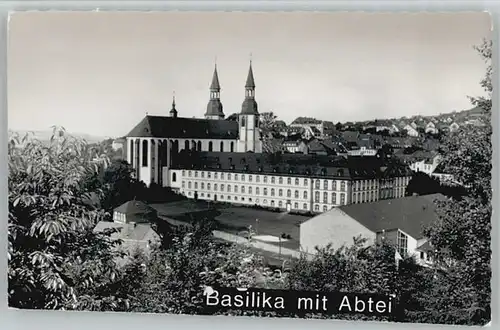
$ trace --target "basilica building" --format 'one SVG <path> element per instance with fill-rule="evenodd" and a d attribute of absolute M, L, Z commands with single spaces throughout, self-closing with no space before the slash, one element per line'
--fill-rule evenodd
<path fill-rule="evenodd" d="M 169 116 L 152 116 L 148 115 L 131 130 L 126 137 L 127 160 L 135 170 L 136 177 L 146 184 L 156 183 L 165 186 L 170 186 L 170 182 L 167 174 L 173 157 L 181 151 L 185 150 L 215 152 L 247 152 L 262 153 L 262 145 L 259 128 L 259 116 L 258 107 L 255 97 L 255 84 L 251 62 L 245 86 L 245 95 L 237 121 L 225 120 L 220 94 L 221 89 L 218 76 L 217 67 L 215 67 L 210 88 L 210 97 L 204 119 L 198 118 L 184 118 L 179 116 L 174 98 Z"/>
<path fill-rule="evenodd" d="M 127 160 L 134 168 L 136 177 L 148 185 L 154 183 L 170 188 L 189 198 L 277 208 L 289 211 L 312 212 L 324 212 L 336 206 L 403 197 L 412 174 L 408 166 L 393 159 L 378 156 L 366 157 L 349 157 L 294 154 L 267 154 L 262 152 L 262 143 L 260 134 L 258 105 L 255 99 L 255 85 L 252 64 L 250 63 L 241 110 L 236 121 L 226 120 L 220 96 L 221 89 L 216 66 L 210 87 L 210 97 L 204 119 L 179 117 L 174 98 L 169 116 L 146 116 L 126 137 Z"/>

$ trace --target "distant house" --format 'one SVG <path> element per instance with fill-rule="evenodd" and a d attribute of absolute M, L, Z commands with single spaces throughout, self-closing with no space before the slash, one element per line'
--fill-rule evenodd
<path fill-rule="evenodd" d="M 431 120 L 430 123 L 429 121 L 425 127 L 425 133 L 436 134 L 438 133 L 438 130 L 435 125 Z"/>
<path fill-rule="evenodd" d="M 307 145 L 302 139 L 287 139 L 283 141 L 283 146 L 286 151 L 290 153 L 306 153 L 308 152 Z"/>
<path fill-rule="evenodd" d="M 113 141 L 111 146 L 114 151 L 116 151 L 120 149 L 123 149 L 124 143 L 125 145 L 126 139 L 124 138 L 120 138 L 113 140 Z"/>
<path fill-rule="evenodd" d="M 343 246 L 350 246 L 353 242 L 353 238 L 360 236 L 367 239 L 367 244 L 373 244 L 384 240 L 394 245 L 399 256 L 415 256 L 418 262 L 425 265 L 432 260 L 428 242 L 423 233 L 423 228 L 438 219 L 434 202 L 436 200 L 443 200 L 447 198 L 440 194 L 422 196 L 413 196 L 367 203 L 347 205 L 333 208 L 304 222 L 300 226 L 300 245 L 302 251 L 311 254 L 316 253 L 316 247 L 321 248 L 330 244 L 333 248 L 337 249 Z"/>
<path fill-rule="evenodd" d="M 152 226 L 158 218 L 156 210 L 143 202 L 134 200 L 125 203 L 115 209 L 113 213 L 113 222 L 100 221 L 94 229 L 94 232 L 101 232 L 107 229 L 118 229 L 118 231 L 111 236 L 115 239 L 119 239 L 123 240 L 122 249 L 128 252 L 132 252 L 137 249 L 147 252 L 150 248 L 151 244 L 159 242 L 160 238 Z"/>
<path fill-rule="evenodd" d="M 435 170 L 439 164 L 442 158 L 440 155 L 434 152 L 418 151 L 413 154 L 414 160 L 410 165 L 411 169 L 416 172 L 422 172 L 430 176 Z"/>
<path fill-rule="evenodd" d="M 449 130 L 450 132 L 454 132 L 458 130 L 460 126 L 455 122 L 454 121 L 451 125 L 450 123 Z"/>
<path fill-rule="evenodd" d="M 403 129 L 407 131 L 407 135 L 413 137 L 417 137 L 419 136 L 419 132 L 416 129 L 416 125 L 415 123 L 415 127 L 412 125 L 406 125 Z M 412 124 L 414 124 L 413 122 Z"/>

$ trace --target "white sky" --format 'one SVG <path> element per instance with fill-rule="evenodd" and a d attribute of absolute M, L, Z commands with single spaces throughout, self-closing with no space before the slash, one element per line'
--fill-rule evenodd
<path fill-rule="evenodd" d="M 324 13 L 203 13 L 187 12 L 125 13 L 115 12 L 43 13 L 14 13 L 9 24 L 8 74 L 9 129 L 47 130 L 51 125 L 62 125 L 69 131 L 104 136 L 117 136 L 127 134 L 146 114 L 168 115 L 174 89 L 180 117 L 203 117 L 209 97 L 209 87 L 216 57 L 222 91 L 221 98 L 226 116 L 241 110 L 250 52 L 252 54 L 259 112 L 272 111 L 288 123 L 298 116 L 309 116 L 332 121 L 364 120 L 422 114 L 426 115 L 471 108 L 467 96 L 483 94 L 479 83 L 485 72 L 485 65 L 472 46 L 491 36 L 489 15 L 485 13 L 414 14 Z"/>

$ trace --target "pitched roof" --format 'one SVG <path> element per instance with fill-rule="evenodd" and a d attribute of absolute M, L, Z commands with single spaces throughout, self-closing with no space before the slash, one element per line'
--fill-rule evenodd
<path fill-rule="evenodd" d="M 141 201 L 133 200 L 125 203 L 121 205 L 114 209 L 115 212 L 119 212 L 125 214 L 127 217 L 127 222 L 147 222 L 154 219 L 156 216 L 156 210 L 145 203 Z"/>
<path fill-rule="evenodd" d="M 245 86 L 247 88 L 255 88 L 254 75 L 253 77 L 252 63 L 250 62 L 249 70 Z"/>
<path fill-rule="evenodd" d="M 166 138 L 192 138 L 205 139 L 209 138 L 224 139 L 238 139 L 238 123 L 233 121 L 223 120 L 214 120 L 191 118 L 156 116 L 147 115 L 144 119 L 135 126 L 127 135 L 127 137 L 143 137 Z"/>
<path fill-rule="evenodd" d="M 217 68 L 217 66 L 215 66 L 212 81 L 210 86 L 210 90 L 215 91 L 220 91 L 220 87 L 218 75 Z"/>
<path fill-rule="evenodd" d="M 292 154 L 269 154 L 251 153 L 203 152 L 182 150 L 173 158 L 171 168 L 176 169 L 198 170 L 209 171 L 225 171 L 251 174 L 288 175 L 310 177 L 337 178 L 380 178 L 396 176 L 410 176 L 412 172 L 408 166 L 401 163 L 396 158 L 388 160 L 375 157 L 351 157 L 345 158 L 340 156 Z"/>
<path fill-rule="evenodd" d="M 341 210 L 373 232 L 378 232 L 385 230 L 400 229 L 416 239 L 423 238 L 423 228 L 438 219 L 434 202 L 436 200 L 446 200 L 445 196 L 441 194 L 432 194 L 421 196 L 413 196 L 394 199 L 382 200 L 370 203 L 353 204 L 339 207 L 340 211 Z"/>

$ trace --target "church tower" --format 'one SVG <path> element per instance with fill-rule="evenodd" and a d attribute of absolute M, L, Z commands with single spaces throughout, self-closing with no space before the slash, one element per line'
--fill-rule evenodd
<path fill-rule="evenodd" d="M 217 68 L 216 64 L 213 75 L 212 82 L 210 86 L 210 98 L 205 115 L 205 119 L 210 119 L 219 120 L 224 119 L 223 107 L 220 98 L 220 90 L 221 90 L 219 82 Z"/>
<path fill-rule="evenodd" d="M 255 100 L 255 85 L 252 66 L 252 62 L 250 60 L 250 65 L 245 87 L 245 98 L 242 105 L 242 109 L 238 117 L 239 127 L 238 152 L 247 152 L 249 151 L 257 153 L 262 153 L 262 147 L 259 126 L 259 115 L 257 102 Z"/>

